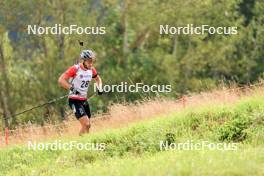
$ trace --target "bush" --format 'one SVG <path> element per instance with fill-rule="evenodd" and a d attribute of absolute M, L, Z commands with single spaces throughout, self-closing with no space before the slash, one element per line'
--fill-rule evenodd
<path fill-rule="evenodd" d="M 247 118 L 236 118 L 228 122 L 219 128 L 219 139 L 220 141 L 224 141 L 231 142 L 231 141 L 235 142 L 239 142 L 243 141 L 247 138 L 247 134 L 246 130 L 249 126 L 250 124 L 250 120 Z"/>

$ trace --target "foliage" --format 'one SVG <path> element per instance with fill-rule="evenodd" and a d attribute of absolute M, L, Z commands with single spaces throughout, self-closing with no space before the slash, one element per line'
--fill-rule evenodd
<path fill-rule="evenodd" d="M 162 168 L 161 172 L 165 172 L 164 169 L 168 172 L 182 172 L 176 169 L 182 168 L 185 172 L 192 172 L 194 168 L 189 168 L 187 162 L 193 162 L 197 168 L 200 164 L 205 168 L 204 175 L 211 175 L 210 173 L 218 173 L 236 175 L 247 175 L 253 172 L 254 175 L 262 173 L 263 159 L 264 132 L 263 125 L 263 117 L 264 105 L 263 96 L 260 96 L 241 101 L 231 106 L 215 106 L 201 107 L 197 109 L 188 108 L 177 113 L 173 113 L 164 117 L 157 118 L 151 121 L 137 123 L 125 128 L 96 133 L 78 138 L 65 138 L 57 139 L 63 143 L 74 141 L 84 144 L 90 143 L 105 143 L 106 147 L 104 151 L 95 151 L 79 150 L 75 148 L 71 150 L 31 150 L 24 146 L 16 146 L 0 150 L 0 164 L 1 174 L 6 175 L 27 175 L 30 173 L 38 175 L 56 175 L 65 173 L 68 175 L 74 175 L 80 169 L 83 171 L 89 168 L 89 171 L 95 167 L 100 169 L 94 169 L 94 173 L 105 175 L 100 171 L 105 171 L 120 165 L 125 164 L 124 168 L 118 168 L 119 172 L 131 171 L 133 173 L 140 168 L 151 173 L 147 166 L 150 158 L 155 163 L 151 168 Z M 216 144 L 231 145 L 237 144 L 237 150 L 214 150 L 206 148 L 202 150 L 183 150 L 177 149 L 169 151 L 163 151 L 160 147 L 160 141 L 166 141 L 170 143 L 180 143 L 185 142 L 189 140 L 193 141 L 193 144 L 205 141 Z M 136 169 L 131 170 L 129 163 L 137 162 L 138 160 L 142 161 L 140 165 L 136 164 L 131 167 Z M 226 133 L 228 141 L 222 143 L 221 135 Z M 248 130 L 247 136 L 242 141 L 237 139 L 242 139 L 243 130 Z M 252 157 L 249 164 L 245 158 L 249 156 Z M 210 160 L 210 166 L 202 164 L 207 161 Z M 223 133 L 219 134 L 219 129 L 223 129 Z M 173 163 L 167 162 L 167 159 L 174 161 Z M 247 109 L 243 108 L 249 106 L 253 107 Z M 239 166 L 243 166 L 243 170 L 241 171 Z M 225 163 L 229 165 L 233 167 L 227 167 Z M 44 141 L 47 142 L 55 142 L 53 141 Z M 258 102 L 258 106 L 254 106 Z M 229 118 L 225 117 L 229 114 Z M 221 121 L 225 121 L 224 125 Z M 163 163 L 161 166 L 159 161 Z M 161 173 L 153 173 L 156 175 Z M 143 164 L 145 167 L 141 168 Z"/>
<path fill-rule="evenodd" d="M 84 41 L 84 48 L 90 48 L 96 51 L 98 58 L 95 65 L 105 84 L 117 84 L 121 82 L 135 83 L 140 82 L 148 84 L 172 85 L 172 92 L 159 94 L 142 92 L 136 93 L 109 93 L 100 98 L 91 100 L 96 111 L 101 112 L 107 111 L 108 104 L 123 101 L 136 101 L 155 96 L 178 97 L 184 93 L 201 91 L 215 88 L 220 84 L 234 81 L 240 84 L 247 84 L 256 81 L 263 76 L 264 67 L 263 62 L 264 51 L 263 44 L 263 1 L 259 0 L 250 1 L 240 0 L 223 0 L 219 1 L 211 0 L 181 0 L 177 1 L 171 0 L 158 0 L 152 1 L 132 0 L 103 0 L 99 1 L 91 0 L 83 1 L 79 0 L 73 1 L 68 0 L 60 1 L 27 1 L 5 0 L 0 3 L 1 7 L 0 16 L 0 36 L 5 38 L 3 45 L 8 72 L 8 78 L 11 83 L 9 87 L 11 99 L 10 108 L 14 113 L 68 93 L 58 86 L 57 81 L 60 74 L 66 70 L 69 66 L 74 64 L 82 48 L 78 44 L 78 40 Z M 83 26 L 106 26 L 106 35 L 27 35 L 27 25 L 34 24 L 41 26 L 52 26 L 59 23 L 65 26 L 76 24 Z M 159 26 L 167 24 L 173 26 L 184 26 L 188 24 L 200 25 L 205 24 L 213 26 L 237 26 L 239 35 L 159 35 Z M 40 123 L 44 121 L 58 121 L 62 119 L 59 114 L 62 108 L 67 107 L 66 102 L 62 101 L 56 104 L 41 110 L 34 111 L 10 121 L 14 126 L 18 123 L 26 123 L 29 119 L 33 122 Z M 0 89 L 5 90 L 4 84 L 0 84 Z M 0 112 L 4 112 L 2 106 Z"/>

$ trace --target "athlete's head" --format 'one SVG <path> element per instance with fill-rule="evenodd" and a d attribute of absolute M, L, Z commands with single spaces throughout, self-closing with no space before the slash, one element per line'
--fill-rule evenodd
<path fill-rule="evenodd" d="M 81 62 L 86 69 L 91 69 L 93 62 L 93 61 L 95 58 L 95 53 L 91 50 L 83 50 L 80 55 Z"/>

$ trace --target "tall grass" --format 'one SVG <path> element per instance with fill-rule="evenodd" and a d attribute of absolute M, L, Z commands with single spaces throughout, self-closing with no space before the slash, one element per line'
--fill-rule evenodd
<path fill-rule="evenodd" d="M 176 100 L 172 99 L 160 99 L 160 98 L 149 100 L 147 99 L 142 102 L 138 102 L 134 104 L 115 104 L 110 107 L 108 114 L 100 115 L 99 114 L 94 118 L 91 119 L 92 123 L 91 133 L 100 131 L 104 131 L 105 129 L 116 128 L 124 127 L 132 123 L 144 120 L 152 119 L 173 112 L 177 112 L 187 108 L 195 108 L 203 106 L 210 107 L 215 104 L 231 104 L 237 101 L 242 97 L 249 94 L 252 95 L 251 90 L 243 91 L 243 92 L 239 89 L 227 89 L 223 89 L 215 90 L 211 92 L 203 92 L 199 94 L 189 96 L 185 98 L 186 102 L 181 99 Z M 13 130 L 10 130 L 9 139 L 9 145 L 21 143 L 22 144 L 29 140 L 34 140 L 38 141 L 50 139 L 56 139 L 62 136 L 74 136 L 78 135 L 78 130 L 80 126 L 79 122 L 73 116 L 69 116 L 69 119 L 59 124 L 44 124 L 44 126 L 38 126 L 30 123 L 20 126 Z M 263 92 L 263 88 L 259 87 L 252 92 L 259 92 L 257 93 Z M 5 145 L 4 141 L 3 139 L 1 144 L 0 142 L 0 147 Z"/>
<path fill-rule="evenodd" d="M 239 175 L 259 175 L 263 174 L 264 152 L 264 120 L 263 116 L 264 108 L 264 96 L 257 96 L 253 96 L 244 98 L 233 104 L 217 104 L 186 109 L 161 116 L 150 121 L 144 121 L 131 125 L 126 128 L 116 129 L 112 129 L 77 138 L 61 138 L 62 142 L 73 140 L 83 143 L 91 142 L 94 143 L 105 143 L 107 148 L 103 151 L 93 151 L 79 150 L 75 149 L 70 151 L 57 150 L 39 151 L 28 150 L 26 146 L 21 145 L 3 149 L 0 150 L 0 175 L 106 175 L 133 175 L 133 173 L 140 175 L 146 174 L 149 175 Z M 239 149 L 235 151 L 227 151 L 211 150 L 207 149 L 199 151 L 195 150 L 187 151 L 178 150 L 165 152 L 161 150 L 160 141 L 166 141 L 170 143 L 178 143 L 187 141 L 191 140 L 195 142 L 206 141 L 213 143 L 237 143 Z"/>

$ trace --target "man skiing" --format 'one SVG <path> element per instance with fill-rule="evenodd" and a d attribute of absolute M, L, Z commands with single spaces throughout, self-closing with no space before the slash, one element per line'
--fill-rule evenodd
<path fill-rule="evenodd" d="M 91 114 L 89 105 L 87 99 L 87 94 L 90 81 L 93 79 L 95 80 L 98 90 L 98 94 L 101 95 L 102 93 L 102 81 L 96 70 L 93 66 L 93 62 L 95 58 L 95 53 L 90 50 L 83 50 L 80 55 L 80 62 L 77 64 L 72 66 L 65 72 L 59 77 L 58 82 L 62 87 L 69 91 L 68 101 L 70 107 L 74 112 L 76 117 L 79 121 L 81 125 L 81 130 L 80 128 L 79 136 L 85 133 L 89 133 L 90 126 L 90 122 Z"/>

